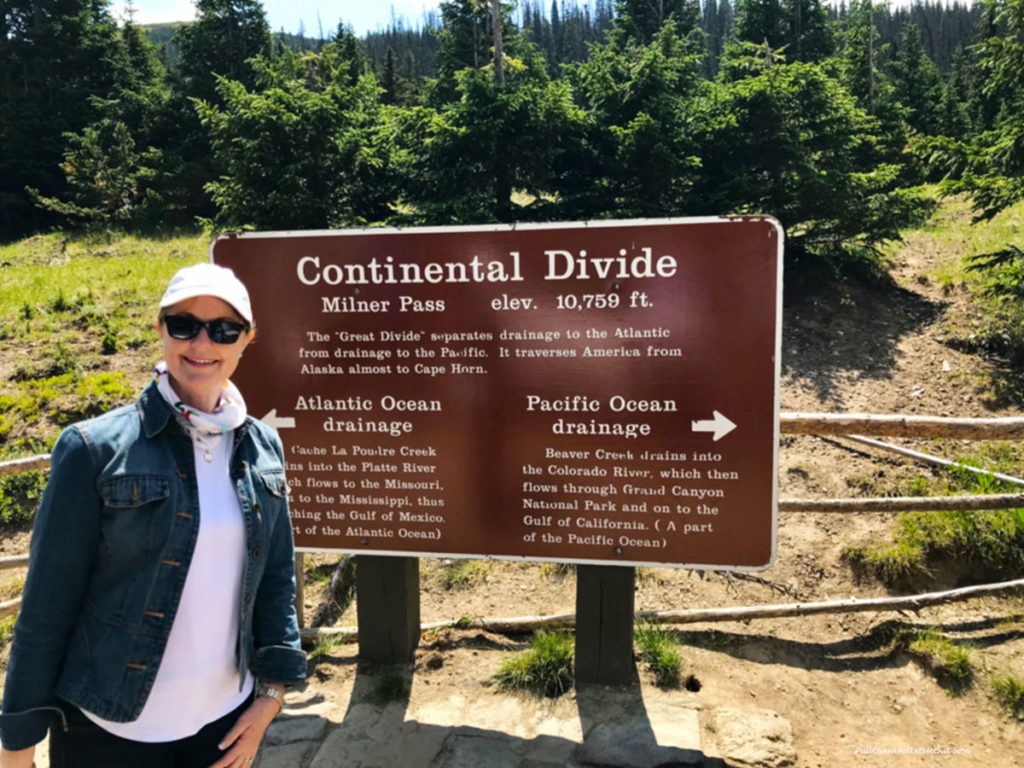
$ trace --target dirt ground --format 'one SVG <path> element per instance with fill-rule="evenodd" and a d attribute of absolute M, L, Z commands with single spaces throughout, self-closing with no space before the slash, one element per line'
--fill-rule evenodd
<path fill-rule="evenodd" d="M 770 709 L 791 723 L 797 767 L 846 768 L 865 766 L 1024 766 L 1024 723 L 1010 718 L 994 700 L 988 680 L 995 671 L 1024 676 L 1024 597 L 1020 593 L 900 613 L 874 612 L 682 626 L 684 665 L 692 689 L 678 695 L 698 699 L 706 753 L 721 754 L 714 714 L 723 707 Z M 843 282 L 811 299 L 789 301 L 784 313 L 782 411 L 995 417 L 1024 415 L 1024 409 L 1001 392 L 1007 373 L 990 360 L 960 350 L 975 321 L 965 286 L 936 280 L 938 261 L 959 258 L 964 244 L 949 241 L 939 248 L 925 235 L 913 236 L 894 257 L 891 282 L 876 287 Z M 757 576 L 661 569 L 638 570 L 635 607 L 639 610 L 752 605 L 887 596 L 887 590 L 875 582 L 859 582 L 840 558 L 844 546 L 884 542 L 891 536 L 892 513 L 780 513 L 777 563 Z M 508 562 L 482 562 L 471 587 L 448 590 L 438 582 L 444 561 L 421 560 L 421 618 L 424 623 L 468 617 L 494 618 L 574 613 L 575 579 L 571 570 Z M 834 439 L 783 435 L 780 456 L 781 498 L 842 498 L 902 493 L 916 474 L 932 471 L 907 459 Z M 525 648 L 527 639 L 469 630 L 425 634 L 418 651 L 413 684 L 429 687 L 437 698 L 496 695 L 490 677 L 511 651 Z M 912 628 L 934 627 L 956 640 L 971 644 L 975 676 L 971 687 L 957 693 L 944 686 L 920 659 L 892 647 L 887 630 L 893 623 Z M 355 646 L 339 645 L 311 665 L 310 685 L 328 692 L 356 674 Z M 312 580 L 306 590 L 306 616 L 311 617 L 323 597 L 323 586 Z M 307 555 L 307 569 L 328 572 L 338 555 Z M 27 552 L 27 533 L 4 539 L 1 553 Z M 931 588 L 956 587 L 957 575 L 939 573 Z M 341 627 L 355 625 L 356 606 L 352 603 L 335 623 Z M 928 441 L 892 440 L 921 449 Z"/>
<path fill-rule="evenodd" d="M 996 672 L 1024 675 L 1024 601 L 1019 593 L 906 612 L 875 612 L 683 626 L 685 675 L 694 677 L 700 691 L 679 693 L 700 700 L 705 752 L 719 755 L 714 714 L 722 706 L 773 710 L 791 723 L 797 767 L 836 768 L 876 765 L 1024 766 L 1024 723 L 1010 718 L 993 698 L 988 677 Z M 958 258 L 963 244 L 949 242 L 938 249 L 925 235 L 906 242 L 891 265 L 892 282 L 878 287 L 842 283 L 811 300 L 790 302 L 784 313 L 782 411 L 995 417 L 1024 415 L 1024 409 L 999 394 L 998 383 L 1005 375 L 995 363 L 954 348 L 976 322 L 965 286 L 936 281 L 937 260 Z M 780 513 L 777 563 L 756 577 L 662 569 L 639 569 L 636 590 L 637 610 L 732 606 L 888 596 L 880 584 L 858 582 L 840 556 L 844 546 L 882 542 L 891 536 L 892 513 Z M 423 623 L 467 617 L 509 617 L 574 613 L 574 575 L 532 563 L 482 562 L 474 586 L 447 590 L 438 581 L 446 562 L 424 559 L 421 563 L 421 616 Z M 908 459 L 834 439 L 784 435 L 779 458 L 781 498 L 833 498 L 899 494 L 916 475 L 933 471 Z M 445 630 L 441 637 L 423 637 L 414 675 L 440 699 L 454 695 L 495 696 L 488 680 L 510 650 L 525 648 L 527 638 Z M 887 630 L 895 624 L 911 628 L 934 627 L 954 640 L 971 644 L 975 676 L 971 687 L 956 693 L 938 681 L 925 662 L 892 646 Z M 313 667 L 312 685 L 330 686 L 355 672 L 353 645 L 337 647 Z M 315 612 L 323 590 L 312 582 L 307 593 L 307 616 Z M 929 589 L 957 587 L 957 575 L 939 573 Z M 327 570 L 338 556 L 308 555 L 309 562 Z M 357 612 L 353 603 L 335 624 L 353 626 Z M 931 441 L 891 440 L 921 450 Z M 940 447 L 957 453 L 952 442 Z"/>

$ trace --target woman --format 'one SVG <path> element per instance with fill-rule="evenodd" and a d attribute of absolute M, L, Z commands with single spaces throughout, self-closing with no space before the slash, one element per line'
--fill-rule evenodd
<path fill-rule="evenodd" d="M 8 665 L 0 727 L 0 768 L 31 766 L 36 745 L 50 729 L 51 768 L 247 768 L 255 759 L 264 730 L 282 706 L 284 685 L 303 682 L 306 668 L 294 610 L 293 546 L 280 440 L 270 428 L 247 416 L 243 397 L 229 380 L 254 333 L 248 292 L 230 270 L 206 263 L 179 270 L 161 300 L 157 323 L 165 357 L 136 403 L 65 429 L 54 447 L 49 481 L 34 522 L 29 571 Z"/>

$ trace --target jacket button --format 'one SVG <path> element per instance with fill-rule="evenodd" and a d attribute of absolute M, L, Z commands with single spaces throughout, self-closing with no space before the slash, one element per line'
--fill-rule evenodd
<path fill-rule="evenodd" d="M 258 559 L 260 555 L 260 549 L 256 547 L 253 551 L 253 555 L 252 555 L 254 559 Z"/>

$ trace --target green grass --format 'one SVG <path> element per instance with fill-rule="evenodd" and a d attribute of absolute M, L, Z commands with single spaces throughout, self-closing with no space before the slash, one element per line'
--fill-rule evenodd
<path fill-rule="evenodd" d="M 1007 510 L 910 512 L 901 514 L 896 520 L 896 535 L 892 543 L 875 547 L 847 547 L 842 558 L 863 574 L 874 577 L 893 587 L 912 587 L 930 579 L 935 570 L 956 564 L 976 579 L 1014 578 L 1024 571 L 1024 509 Z"/>
<path fill-rule="evenodd" d="M 499 689 L 505 691 L 527 691 L 539 696 L 556 698 L 572 688 L 574 679 L 574 640 L 568 633 L 539 630 L 533 636 L 530 649 L 515 656 L 502 664 L 495 677 Z"/>
<path fill-rule="evenodd" d="M 329 655 L 336 648 L 345 642 L 343 638 L 339 635 L 328 635 L 319 638 L 314 646 L 307 654 L 308 661 L 315 661 Z"/>
<path fill-rule="evenodd" d="M 555 581 L 561 581 L 576 573 L 576 565 L 573 563 L 557 562 L 543 562 L 540 566 L 539 571 L 540 575 L 544 578 Z"/>
<path fill-rule="evenodd" d="M 961 693 L 972 685 L 974 677 L 971 646 L 955 642 L 932 627 L 921 630 L 914 628 L 901 627 L 895 630 L 894 641 L 896 646 L 904 649 L 923 662 L 926 667 L 935 674 L 938 681 L 954 693 Z"/>
<path fill-rule="evenodd" d="M 994 694 L 997 700 L 1005 709 L 1009 715 L 1020 720 L 1024 720 L 1024 679 L 1007 674 L 995 674 L 989 679 Z"/>
<path fill-rule="evenodd" d="M 208 237 L 199 233 L 160 238 L 113 235 L 65 235 L 57 233 L 36 236 L 0 247 L 3 279 L 0 283 L 0 352 L 10 364 L 10 377 L 0 385 L 0 447 L 25 438 L 41 440 L 52 438 L 60 426 L 132 399 L 145 382 L 151 363 L 158 359 L 160 341 L 153 327 L 158 301 L 171 275 L 182 266 L 207 260 Z M 142 350 L 129 359 L 115 356 Z"/>
<path fill-rule="evenodd" d="M 1 620 L 0 621 L 0 647 L 7 645 L 12 640 L 14 628 L 17 618 L 17 614 L 14 614 Z"/>
<path fill-rule="evenodd" d="M 634 641 L 640 649 L 640 657 L 647 665 L 654 677 L 655 683 L 661 688 L 678 688 L 682 680 L 682 660 L 676 635 L 673 631 L 642 621 L 636 623 L 634 630 Z"/>
<path fill-rule="evenodd" d="M 404 698 L 410 691 L 408 676 L 402 667 L 394 666 L 387 666 L 380 668 L 371 693 L 371 699 L 377 706 L 384 706 L 392 702 Z"/>
<path fill-rule="evenodd" d="M 438 584 L 446 590 L 455 590 L 471 588 L 484 582 L 488 573 L 492 568 L 491 561 L 467 559 L 465 560 L 457 560 L 449 564 L 443 565 L 437 572 L 435 576 Z"/>

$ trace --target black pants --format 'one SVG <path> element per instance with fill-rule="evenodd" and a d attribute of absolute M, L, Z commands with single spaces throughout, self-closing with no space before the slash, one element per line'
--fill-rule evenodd
<path fill-rule="evenodd" d="M 218 747 L 218 743 L 227 733 L 250 703 L 251 699 L 246 701 L 235 710 L 208 724 L 193 736 L 170 742 L 148 743 L 121 738 L 102 729 L 82 713 L 80 709 L 64 701 L 58 702 L 65 715 L 67 726 L 66 731 L 58 720 L 50 729 L 50 768 L 208 768 L 224 754 Z"/>

